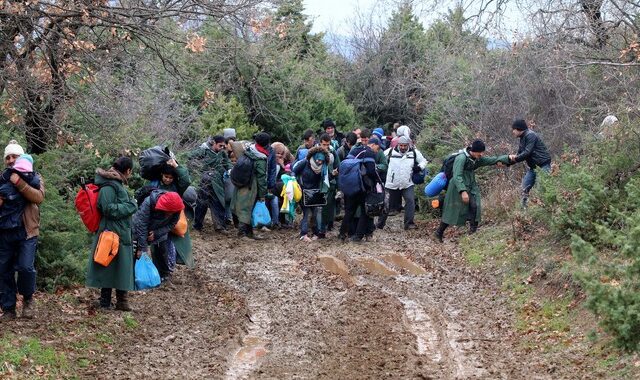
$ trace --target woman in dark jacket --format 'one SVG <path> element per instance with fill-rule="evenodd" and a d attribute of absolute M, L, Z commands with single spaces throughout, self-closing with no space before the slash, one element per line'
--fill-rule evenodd
<path fill-rule="evenodd" d="M 318 238 L 320 234 L 320 227 L 322 226 L 321 211 L 321 206 L 305 206 L 305 199 L 310 191 L 324 194 L 325 198 L 329 190 L 328 167 L 329 160 L 328 153 L 320 147 L 314 147 L 309 150 L 305 160 L 299 162 L 294 165 L 293 171 L 304 193 L 302 202 L 303 216 L 301 223 L 300 240 L 309 242 Z M 312 216 L 315 222 L 313 239 L 308 236 L 309 228 L 309 220 Z"/>
<path fill-rule="evenodd" d="M 131 311 L 126 292 L 134 290 L 134 265 L 131 230 L 131 218 L 137 209 L 136 203 L 124 187 L 132 173 L 133 163 L 130 157 L 119 157 L 109 170 L 97 169 L 95 180 L 95 184 L 100 187 L 98 199 L 98 208 L 101 214 L 100 226 L 93 240 L 93 248 L 91 252 L 95 252 L 100 234 L 106 230 L 115 232 L 119 237 L 119 252 L 107 267 L 100 265 L 89 259 L 86 285 L 90 287 L 101 288 L 100 307 L 107 309 L 111 307 L 112 288 L 116 288 L 116 310 Z"/>
<path fill-rule="evenodd" d="M 166 192 L 159 190 L 155 190 L 143 202 L 133 218 L 135 238 L 137 242 L 137 250 L 136 257 L 140 257 L 143 252 L 149 253 L 149 242 L 153 247 L 152 259 L 158 269 L 163 282 L 170 280 L 172 272 L 168 256 L 168 244 L 172 244 L 168 236 L 170 231 L 174 228 L 180 217 L 180 212 L 184 209 L 184 205 L 180 195 L 176 192 Z"/>

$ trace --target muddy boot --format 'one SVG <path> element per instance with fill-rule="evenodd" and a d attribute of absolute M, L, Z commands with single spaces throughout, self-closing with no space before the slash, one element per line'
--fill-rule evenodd
<path fill-rule="evenodd" d="M 34 307 L 34 302 L 32 297 L 30 297 L 23 299 L 23 301 L 22 318 L 29 319 L 33 319 L 35 314 Z"/>
<path fill-rule="evenodd" d="M 478 223 L 476 222 L 471 222 L 470 225 L 469 234 L 475 234 L 477 231 L 478 227 Z"/>
<path fill-rule="evenodd" d="M 124 291 L 116 290 L 116 303 L 115 308 L 116 310 L 125 311 L 132 311 L 132 310 L 128 302 L 128 295 L 126 291 Z"/>
<path fill-rule="evenodd" d="M 0 324 L 15 320 L 17 316 L 15 310 L 6 310 L 0 317 Z"/>
<path fill-rule="evenodd" d="M 103 310 L 109 310 L 111 307 L 111 299 L 112 289 L 110 288 L 102 288 L 100 297 L 99 302 L 99 308 Z"/>
<path fill-rule="evenodd" d="M 446 229 L 448 226 L 446 223 L 442 222 L 438 228 L 435 233 L 435 237 L 436 239 L 439 243 L 443 243 L 444 233 Z"/>

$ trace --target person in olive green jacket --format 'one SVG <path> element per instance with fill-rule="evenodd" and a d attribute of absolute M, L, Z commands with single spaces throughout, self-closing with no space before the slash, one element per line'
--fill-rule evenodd
<path fill-rule="evenodd" d="M 188 156 L 192 171 L 196 169 L 201 173 L 201 178 L 198 193 L 198 197 L 193 228 L 201 231 L 208 208 L 212 213 L 212 220 L 214 224 L 214 228 L 216 232 L 226 233 L 225 204 L 225 196 L 224 173 L 231 169 L 232 165 L 225 148 L 225 139 L 221 136 L 213 136 L 210 140 L 191 152 Z"/>
<path fill-rule="evenodd" d="M 268 133 L 261 132 L 255 135 L 255 143 L 250 145 L 244 153 L 248 157 L 253 161 L 253 170 L 250 185 L 246 187 L 235 187 L 231 202 L 231 209 L 239 223 L 239 231 L 237 235 L 258 240 L 262 239 L 262 237 L 253 233 L 252 222 L 252 212 L 256 201 L 264 201 L 267 194 L 267 177 L 266 173 L 267 167 L 268 148 L 270 144 L 270 137 Z"/>
<path fill-rule="evenodd" d="M 446 229 L 449 225 L 455 225 L 464 226 L 468 220 L 470 223 L 470 233 L 475 233 L 481 218 L 481 198 L 480 189 L 476 181 L 475 174 L 475 170 L 481 167 L 493 165 L 509 164 L 509 159 L 508 155 L 489 157 L 483 157 L 486 148 L 484 143 L 480 140 L 475 140 L 472 145 L 458 152 L 453 164 L 452 178 L 450 179 L 443 206 L 443 214 L 441 223 L 435 234 L 436 238 L 439 242 L 443 242 L 443 236 Z"/>
<path fill-rule="evenodd" d="M 89 260 L 86 284 L 90 287 L 101 288 L 100 307 L 107 309 L 111 307 L 112 288 L 116 288 L 116 310 L 131 311 L 126 293 L 135 289 L 134 276 L 134 256 L 132 242 L 132 235 L 131 220 L 137 209 L 137 205 L 135 199 L 129 195 L 124 186 L 132 173 L 133 163 L 130 157 L 119 157 L 109 170 L 97 169 L 95 180 L 95 184 L 100 187 L 98 199 L 98 208 L 101 214 L 101 219 L 98 231 L 95 235 L 91 252 L 95 251 L 100 233 L 106 230 L 115 232 L 119 237 L 119 248 L 118 253 L 111 263 L 106 267 Z"/>

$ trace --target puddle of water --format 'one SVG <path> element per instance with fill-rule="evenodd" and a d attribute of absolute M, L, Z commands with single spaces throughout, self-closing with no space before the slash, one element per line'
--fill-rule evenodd
<path fill-rule="evenodd" d="M 429 353 L 431 360 L 438 363 L 442 361 L 443 357 L 440 347 L 439 337 L 431 318 L 418 303 L 412 300 L 399 298 L 400 301 L 404 307 L 406 316 L 409 321 L 411 329 L 417 340 L 418 352 L 421 356 Z"/>
<path fill-rule="evenodd" d="M 349 270 L 345 263 L 341 260 L 333 256 L 329 255 L 319 255 L 318 258 L 319 261 L 327 271 L 341 276 L 345 278 L 350 278 Z"/>
<path fill-rule="evenodd" d="M 399 254 L 394 254 L 390 255 L 387 255 L 382 258 L 389 263 L 405 269 L 410 273 L 416 275 L 422 275 L 427 274 L 427 271 L 423 268 L 407 258 Z"/>
<path fill-rule="evenodd" d="M 260 310 L 251 315 L 251 322 L 248 326 L 248 332 L 243 339 L 242 346 L 237 350 L 233 356 L 225 377 L 227 379 L 242 379 L 247 378 L 250 374 L 257 366 L 260 359 L 268 354 L 267 346 L 269 342 L 265 337 L 270 323 L 270 319 L 264 310 Z M 256 305 L 249 305 L 250 309 L 256 310 Z"/>
<path fill-rule="evenodd" d="M 357 258 L 358 263 L 365 267 L 370 274 L 374 274 L 386 276 L 395 276 L 399 274 L 399 273 L 372 258 Z"/>

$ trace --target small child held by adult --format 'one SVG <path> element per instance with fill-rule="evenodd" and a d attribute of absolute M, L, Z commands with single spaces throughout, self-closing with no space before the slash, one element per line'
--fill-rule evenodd
<path fill-rule="evenodd" d="M 27 184 L 35 189 L 40 189 L 40 179 L 33 169 L 33 158 L 27 154 L 21 154 L 13 166 L 5 169 L 0 177 L 0 225 L 10 218 L 22 218 L 22 211 L 26 205 L 26 201 L 15 186 L 10 180 L 11 175 L 15 173 Z"/>

